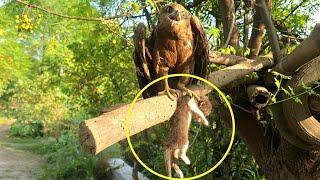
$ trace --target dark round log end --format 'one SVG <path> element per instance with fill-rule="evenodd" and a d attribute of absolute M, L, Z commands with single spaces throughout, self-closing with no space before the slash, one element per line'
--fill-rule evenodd
<path fill-rule="evenodd" d="M 81 122 L 79 126 L 79 141 L 82 148 L 82 149 L 85 153 L 96 154 L 96 145 L 93 134 L 92 134 L 87 125 L 85 122 Z"/>

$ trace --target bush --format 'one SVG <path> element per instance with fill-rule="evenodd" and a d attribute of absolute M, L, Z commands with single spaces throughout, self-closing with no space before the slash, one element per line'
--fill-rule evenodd
<path fill-rule="evenodd" d="M 10 128 L 10 134 L 14 136 L 21 136 L 25 137 L 29 136 L 34 137 L 43 137 L 43 123 L 38 121 L 32 121 L 27 123 L 17 122 L 13 123 Z"/>
<path fill-rule="evenodd" d="M 49 164 L 48 168 L 46 169 L 46 173 L 44 178 L 50 178 L 54 177 L 56 179 L 90 179 L 93 175 L 93 161 L 94 157 L 91 155 L 83 154 L 79 145 L 77 136 L 75 135 L 78 134 L 71 131 L 63 130 L 61 136 L 56 140 L 51 140 L 48 144 L 44 145 L 47 152 L 45 156 Z"/>

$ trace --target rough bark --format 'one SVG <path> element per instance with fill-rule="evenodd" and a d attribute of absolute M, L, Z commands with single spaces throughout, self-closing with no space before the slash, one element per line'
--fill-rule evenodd
<path fill-rule="evenodd" d="M 223 30 L 224 41 L 226 42 L 229 39 L 230 39 L 227 45 L 230 45 L 234 47 L 234 48 L 238 48 L 239 44 L 239 35 L 237 25 L 235 22 L 235 12 L 234 1 L 232 0 L 220 0 L 220 9 L 222 14 Z M 231 35 L 230 32 L 230 30 L 232 30 L 231 33 Z M 230 37 L 229 37 L 229 33 L 230 35 Z"/>
<path fill-rule="evenodd" d="M 261 16 L 262 19 L 266 27 L 267 31 L 267 32 L 269 43 L 276 63 L 277 61 L 277 64 L 282 57 L 278 39 L 276 32 L 276 30 L 274 24 L 272 20 L 271 15 L 269 8 L 272 6 L 267 4 L 265 1 L 266 0 L 256 0 L 256 7 L 258 7 L 257 10 Z M 270 2 L 271 4 L 271 1 Z"/>
<path fill-rule="evenodd" d="M 244 21 L 243 40 L 243 45 L 244 43 L 243 47 L 246 48 L 248 47 L 249 29 L 249 24 L 250 26 L 249 22 L 251 17 L 251 8 L 252 4 L 251 1 L 244 1 L 244 9 L 245 11 L 244 18 L 243 22 Z"/>
<path fill-rule="evenodd" d="M 251 59 L 250 59 L 235 55 L 226 54 L 220 53 L 222 52 L 212 51 L 209 56 L 210 58 L 209 63 L 221 64 L 229 66 L 235 65 L 244 62 L 250 62 L 253 60 Z M 268 54 L 268 55 L 255 58 L 256 59 L 261 62 L 265 62 L 263 61 L 270 62 L 272 58 L 273 59 L 271 54 Z"/>
<path fill-rule="evenodd" d="M 265 136 L 268 140 L 268 144 L 264 147 L 267 153 L 264 156 L 265 161 L 259 164 L 263 171 L 266 176 L 270 179 L 319 179 L 319 173 L 320 151 L 307 151 L 294 146 L 287 141 L 278 133 L 277 129 L 271 129 Z M 275 105 L 272 109 L 274 113 L 273 116 L 275 121 L 279 121 L 284 120 L 282 109 L 280 105 Z"/>
<path fill-rule="evenodd" d="M 269 126 L 263 126 L 256 118 L 254 114 L 245 112 L 237 108 L 234 108 L 234 114 L 236 118 L 236 134 L 243 140 L 254 157 L 257 164 L 260 166 L 263 173 L 268 180 L 290 179 L 294 180 L 299 179 L 312 179 L 316 180 L 320 178 L 320 168 L 319 164 L 320 160 L 320 151 L 306 151 L 296 147 L 287 142 L 284 138 L 283 139 L 271 123 Z M 281 107 L 277 106 L 272 107 L 273 112 L 273 117 L 279 120 L 284 119 Z M 227 111 L 223 106 L 224 110 L 219 108 L 220 114 L 227 123 L 230 123 L 230 119 Z M 237 104 L 246 104 L 243 100 L 235 102 Z M 272 117 L 269 121 L 273 121 Z"/>
<path fill-rule="evenodd" d="M 274 67 L 274 70 L 283 74 L 290 75 L 301 66 L 316 57 L 320 55 L 320 24 L 317 24 L 311 34 L 289 55 L 287 56 L 279 63 Z"/>
<path fill-rule="evenodd" d="M 126 115 L 130 105 L 127 104 L 93 119 L 87 120 L 80 124 L 79 139 L 84 151 L 88 153 L 96 154 L 100 152 L 104 149 L 121 140 L 125 138 L 125 121 Z M 130 121 L 130 134 L 133 135 L 138 133 L 153 126 L 162 122 L 170 118 L 174 111 L 176 105 L 176 101 L 172 101 L 165 96 L 159 96 L 157 97 L 150 98 L 143 100 L 138 100 L 134 107 L 132 111 L 132 115 Z"/>
<path fill-rule="evenodd" d="M 251 37 L 249 41 L 248 47 L 250 48 L 250 53 L 249 58 L 255 59 L 254 58 L 258 57 L 260 51 L 261 43 L 262 45 L 263 34 L 265 27 L 262 21 L 259 13 L 257 12 L 256 11 L 253 17 L 253 25 L 252 30 Z"/>
<path fill-rule="evenodd" d="M 264 30 L 265 30 L 265 26 L 262 20 L 262 19 L 261 15 L 257 9 L 256 5 L 255 7 L 256 11 L 254 15 L 253 16 L 253 24 L 251 36 L 250 38 L 248 47 L 250 48 L 250 53 L 249 58 L 253 59 L 257 57 L 258 57 L 260 50 L 262 42 Z M 271 0 L 267 0 L 267 2 L 269 10 L 271 9 Z"/>
<path fill-rule="evenodd" d="M 320 113 L 320 97 L 312 96 L 310 96 L 309 99 L 309 108 L 313 111 Z"/>

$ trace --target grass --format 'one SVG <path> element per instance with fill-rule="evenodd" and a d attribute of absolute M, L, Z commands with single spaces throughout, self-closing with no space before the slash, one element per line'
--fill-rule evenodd
<path fill-rule="evenodd" d="M 0 147 L 8 147 L 20 150 L 24 150 L 29 151 L 33 153 L 40 154 L 44 154 L 43 144 L 46 142 L 48 142 L 48 139 L 41 138 L 23 137 L 16 137 L 5 134 L 3 137 L 0 137 Z M 0 117 L 0 127 L 3 126 L 10 126 L 14 121 L 15 120 L 9 119 L 5 119 L 7 118 Z"/>
<path fill-rule="evenodd" d="M 111 158 L 122 158 L 121 149 L 121 148 L 119 143 L 117 143 L 107 148 L 100 153 L 99 152 L 98 156 L 103 157 L 108 159 Z"/>
<path fill-rule="evenodd" d="M 20 150 L 30 151 L 30 152 L 43 155 L 45 152 L 43 146 L 43 145 L 46 140 L 42 138 L 41 139 L 39 138 L 21 137 L 5 137 L 1 139 L 0 140 L 0 147 L 8 147 Z"/>

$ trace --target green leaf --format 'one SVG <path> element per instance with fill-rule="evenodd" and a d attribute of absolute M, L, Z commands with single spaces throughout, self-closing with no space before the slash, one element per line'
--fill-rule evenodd
<path fill-rule="evenodd" d="M 218 38 L 220 37 L 220 29 L 215 27 L 212 27 L 209 31 L 209 32 L 213 37 Z"/>
<path fill-rule="evenodd" d="M 140 7 L 138 3 L 132 3 L 131 5 L 134 11 L 137 13 L 140 11 Z"/>
<path fill-rule="evenodd" d="M 287 95 L 291 95 L 289 91 L 284 88 L 281 88 L 282 91 Z"/>
<path fill-rule="evenodd" d="M 229 48 L 231 53 L 229 53 L 235 55 L 236 53 L 236 49 L 232 46 L 228 46 L 228 48 Z"/>
<path fill-rule="evenodd" d="M 280 76 L 281 74 L 280 73 L 276 71 L 272 71 L 272 74 L 276 76 Z"/>
<path fill-rule="evenodd" d="M 153 9 L 154 7 L 155 9 L 155 5 L 153 1 L 151 0 L 146 0 L 147 4 L 151 5 Z"/>
<path fill-rule="evenodd" d="M 293 99 L 296 103 L 303 104 L 300 98 L 298 97 L 294 97 Z"/>
<path fill-rule="evenodd" d="M 277 78 L 273 78 L 275 79 L 275 84 L 277 88 L 280 88 L 281 84 L 279 80 Z"/>
<path fill-rule="evenodd" d="M 292 87 L 290 86 L 288 86 L 289 89 L 291 94 L 294 95 L 295 95 L 295 93 Z"/>

